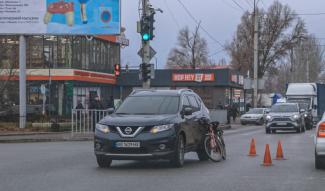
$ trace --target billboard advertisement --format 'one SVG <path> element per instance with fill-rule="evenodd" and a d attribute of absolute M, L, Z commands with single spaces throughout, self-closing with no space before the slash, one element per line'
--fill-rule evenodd
<path fill-rule="evenodd" d="M 121 20 L 120 15 L 120 0 L 22 0 L 0 0 L 0 34 L 42 34 L 65 35 L 115 35 L 120 34 L 120 24 Z"/>

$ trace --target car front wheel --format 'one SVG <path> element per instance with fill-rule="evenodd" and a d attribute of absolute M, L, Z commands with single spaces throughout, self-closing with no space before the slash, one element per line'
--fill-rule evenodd
<path fill-rule="evenodd" d="M 319 156 L 318 156 L 316 152 L 315 153 L 315 168 L 318 169 L 324 168 L 324 165 L 323 165 L 321 160 Z"/>
<path fill-rule="evenodd" d="M 111 166 L 112 161 L 113 160 L 105 156 L 97 155 L 96 157 L 98 166 L 101 168 L 107 168 Z"/>
<path fill-rule="evenodd" d="M 179 135 L 177 139 L 176 145 L 176 149 L 174 155 L 171 160 L 171 164 L 175 167 L 181 168 L 184 164 L 185 148 L 185 142 L 184 137 L 183 135 Z"/>

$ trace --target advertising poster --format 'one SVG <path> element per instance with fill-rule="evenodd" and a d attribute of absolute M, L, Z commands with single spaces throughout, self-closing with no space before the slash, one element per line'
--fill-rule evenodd
<path fill-rule="evenodd" d="M 115 35 L 120 34 L 120 0 L 0 0 L 0 34 L 45 34 L 68 35 Z"/>

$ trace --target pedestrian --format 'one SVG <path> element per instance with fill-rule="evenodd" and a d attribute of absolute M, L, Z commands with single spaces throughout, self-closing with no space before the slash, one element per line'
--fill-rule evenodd
<path fill-rule="evenodd" d="M 238 109 L 236 104 L 233 104 L 231 108 L 231 113 L 233 118 L 233 122 L 235 122 L 238 114 L 238 112 L 239 114 Z"/>
<path fill-rule="evenodd" d="M 103 116 L 101 115 L 103 114 L 101 110 L 105 109 L 104 108 L 102 103 L 101 102 L 100 98 L 97 96 L 95 96 L 95 98 L 91 100 L 90 101 L 89 107 L 90 111 L 89 110 L 92 120 L 91 126 L 92 125 L 91 129 L 95 130 L 95 128 L 96 124 L 100 121 Z"/>
<path fill-rule="evenodd" d="M 223 110 L 224 108 L 220 101 L 219 100 L 217 107 L 217 109 Z"/>
<path fill-rule="evenodd" d="M 231 109 L 229 105 L 225 105 L 225 107 L 227 111 L 227 124 L 230 124 L 231 122 Z"/>

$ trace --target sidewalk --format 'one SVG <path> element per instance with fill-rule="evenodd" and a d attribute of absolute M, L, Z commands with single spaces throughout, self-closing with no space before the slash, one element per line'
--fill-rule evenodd
<path fill-rule="evenodd" d="M 77 133 L 71 134 L 70 132 L 56 133 L 48 132 L 39 133 L 41 132 L 37 132 L 19 133 L 15 132 L 13 133 L 4 133 L 0 134 L 0 143 L 16 143 L 37 142 L 53 142 L 74 141 L 89 141 L 93 140 L 94 136 L 93 133 Z"/>

